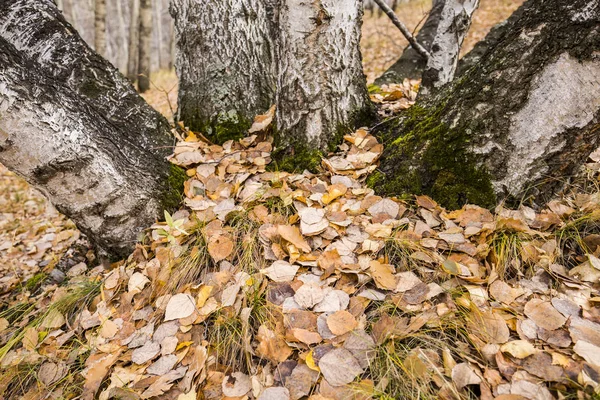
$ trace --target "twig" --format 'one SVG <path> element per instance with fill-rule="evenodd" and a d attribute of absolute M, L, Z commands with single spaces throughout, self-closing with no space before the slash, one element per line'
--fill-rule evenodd
<path fill-rule="evenodd" d="M 393 23 L 402 33 L 411 45 L 415 50 L 419 54 L 426 59 L 430 57 L 429 53 L 422 45 L 418 43 L 414 37 L 405 25 L 399 19 L 391 8 L 385 2 L 385 0 L 373 0 L 386 14 L 390 18 Z"/>

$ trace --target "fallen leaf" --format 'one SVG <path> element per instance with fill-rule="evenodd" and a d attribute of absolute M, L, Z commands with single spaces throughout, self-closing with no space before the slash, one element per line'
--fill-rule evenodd
<path fill-rule="evenodd" d="M 354 356 L 347 350 L 343 348 L 336 348 L 338 349 L 331 350 L 320 359 L 318 365 L 325 379 L 333 386 L 340 386 L 345 385 L 353 381 L 363 370 Z"/>
<path fill-rule="evenodd" d="M 260 272 L 266 275 L 272 280 L 276 282 L 288 282 L 293 280 L 299 268 L 298 265 L 291 264 L 285 261 L 281 260 L 276 260 L 270 267 L 260 270 Z"/>
<path fill-rule="evenodd" d="M 131 361 L 139 365 L 143 364 L 152 359 L 158 355 L 160 351 L 160 344 L 156 342 L 152 341 L 148 341 L 142 346 L 134 350 L 131 355 Z"/>
<path fill-rule="evenodd" d="M 266 129 L 271 123 L 275 115 L 276 105 L 272 105 L 269 109 L 265 114 L 258 115 L 255 117 L 252 125 L 248 131 L 248 133 L 252 133 L 261 131 Z"/>
<path fill-rule="evenodd" d="M 330 330 L 333 334 L 337 336 L 342 335 L 351 331 L 358 325 L 358 323 L 352 314 L 344 310 L 335 312 L 327 317 L 327 325 Z"/>
<path fill-rule="evenodd" d="M 525 358 L 539 351 L 528 341 L 524 340 L 517 340 L 506 343 L 500 347 L 501 351 L 507 353 L 516 358 L 521 359 Z"/>
<path fill-rule="evenodd" d="M 524 311 L 525 315 L 534 321 L 538 326 L 551 331 L 559 328 L 563 326 L 567 319 L 554 308 L 550 302 L 543 301 L 539 299 L 531 299 L 525 306 Z"/>
<path fill-rule="evenodd" d="M 370 274 L 373 278 L 378 288 L 386 290 L 394 290 L 397 285 L 397 280 L 394 275 L 394 271 L 392 266 L 387 264 L 382 264 L 376 260 L 372 260 L 369 265 L 369 270 Z"/>
<path fill-rule="evenodd" d="M 297 304 L 306 309 L 311 308 L 323 300 L 325 296 L 325 292 L 323 290 L 321 286 L 315 283 L 305 283 L 295 292 L 294 299 Z"/>
<path fill-rule="evenodd" d="M 129 279 L 128 284 L 128 291 L 131 293 L 140 293 L 143 289 L 150 281 L 147 276 L 139 272 L 135 272 Z"/>
<path fill-rule="evenodd" d="M 302 236 L 299 229 L 297 227 L 288 225 L 279 225 L 277 229 L 280 236 L 285 240 L 291 243 L 299 249 L 306 253 L 310 253 L 311 249 L 309 245 L 306 241 Z"/>
<path fill-rule="evenodd" d="M 175 295 L 171 297 L 167 305 L 165 313 L 164 321 L 168 321 L 183 318 L 189 317 L 196 310 L 194 298 L 190 295 L 186 293 L 181 293 Z"/>
<path fill-rule="evenodd" d="M 214 260 L 218 262 L 227 258 L 232 254 L 234 247 L 234 243 L 228 236 L 224 235 L 217 235 L 210 237 L 207 247 L 209 253 Z"/>
<path fill-rule="evenodd" d="M 249 376 L 241 372 L 235 372 L 230 375 L 226 375 L 222 383 L 222 391 L 225 396 L 234 397 L 238 397 L 243 396 L 249 392 L 252 388 L 251 381 Z"/>
<path fill-rule="evenodd" d="M 458 390 L 462 390 L 465 386 L 479 384 L 482 380 L 480 376 L 476 373 L 474 369 L 470 364 L 465 362 L 457 364 L 452 370 L 451 377 Z"/>
<path fill-rule="evenodd" d="M 573 349 L 575 352 L 577 354 L 588 362 L 588 363 L 597 367 L 600 367 L 600 347 L 594 345 L 590 343 L 586 342 L 582 340 L 578 340 Z"/>
<path fill-rule="evenodd" d="M 269 387 L 264 390 L 260 395 L 257 400 L 290 400 L 290 394 L 288 389 L 284 387 Z"/>

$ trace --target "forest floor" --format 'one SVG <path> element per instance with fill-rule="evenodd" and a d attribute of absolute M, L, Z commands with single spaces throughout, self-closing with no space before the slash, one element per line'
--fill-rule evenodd
<path fill-rule="evenodd" d="M 34 190 L 10 173 L 0 169 L 0 355 L 0 398 L 165 399 L 338 399 L 461 398 L 514 399 L 598 398 L 600 377 L 600 193 L 598 182 L 599 158 L 595 153 L 586 165 L 587 180 L 542 210 L 498 208 L 493 212 L 471 205 L 449 212 L 424 195 L 408 201 L 376 196 L 364 184 L 364 177 L 375 168 L 383 147 L 364 129 L 348 134 L 337 152 L 324 159 L 319 174 L 269 171 L 271 144 L 266 133 L 222 146 L 209 145 L 188 132 L 176 146 L 172 162 L 188 170 L 182 210 L 149 228 L 145 239 L 128 259 L 109 265 L 98 265 L 78 231 Z M 166 115 L 175 104 L 176 81 L 169 72 L 153 76 L 157 88 L 144 96 Z M 387 89 L 404 97 L 387 102 L 385 93 L 374 99 L 384 108 L 411 105 L 415 86 L 398 85 Z M 376 76 L 391 61 L 381 61 L 366 73 Z"/>

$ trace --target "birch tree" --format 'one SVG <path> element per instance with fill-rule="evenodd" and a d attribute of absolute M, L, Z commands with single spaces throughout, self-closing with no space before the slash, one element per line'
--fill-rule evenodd
<path fill-rule="evenodd" d="M 95 0 L 94 7 L 94 48 L 96 52 L 102 56 L 106 57 L 107 44 L 106 33 L 106 0 Z"/>
<path fill-rule="evenodd" d="M 129 25 L 128 48 L 127 75 L 131 82 L 135 83 L 137 81 L 139 50 L 139 14 L 140 0 L 130 0 L 130 18 Z"/>
<path fill-rule="evenodd" d="M 317 2 L 307 2 L 300 0 L 286 0 L 281 2 L 278 25 L 279 29 L 277 67 L 277 126 L 281 136 L 281 148 L 308 148 L 324 150 L 346 129 L 352 129 L 371 109 L 366 87 L 366 80 L 362 67 L 359 44 L 361 35 L 362 0 L 325 0 Z"/>
<path fill-rule="evenodd" d="M 202 131 L 219 142 L 232 137 L 240 137 L 250 125 L 253 117 L 268 110 L 273 103 L 275 95 L 274 52 L 272 25 L 273 21 L 271 4 L 265 0 L 208 0 L 200 2 L 193 0 L 172 0 L 171 13 L 175 21 L 176 59 L 176 68 L 179 79 L 179 119 L 192 129 Z"/>
<path fill-rule="evenodd" d="M 458 207 L 468 202 L 492 207 L 501 199 L 542 203 L 556 194 L 600 143 L 600 9 L 595 0 L 576 0 L 569 2 L 557 0 L 528 0 L 503 24 L 494 29 L 463 61 L 466 67 L 459 66 L 459 75 L 430 99 L 423 99 L 390 125 L 381 127 L 379 133 L 385 148 L 379 171 L 370 178 L 371 185 L 380 193 L 395 194 L 428 194 L 450 207 Z"/>
<path fill-rule="evenodd" d="M 150 88 L 150 57 L 152 33 L 152 5 L 151 0 L 139 0 L 139 28 L 138 33 L 139 37 L 137 71 L 138 90 L 142 93 L 146 91 Z"/>
<path fill-rule="evenodd" d="M 87 46 L 54 5 L 47 0 L 0 0 L 0 162 L 21 176 L 45 194 L 57 209 L 72 219 L 82 231 L 101 248 L 113 254 L 126 255 L 135 243 L 139 233 L 161 215 L 163 209 L 177 205 L 179 197 L 178 174 L 165 159 L 173 142 L 168 122 L 138 95 L 128 81 L 111 65 Z"/>

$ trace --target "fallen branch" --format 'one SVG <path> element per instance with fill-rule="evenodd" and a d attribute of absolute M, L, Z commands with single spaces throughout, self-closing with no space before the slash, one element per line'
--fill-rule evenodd
<path fill-rule="evenodd" d="M 384 0 L 373 0 L 381 9 L 391 20 L 395 26 L 399 29 L 410 44 L 417 52 L 419 54 L 426 59 L 430 57 L 429 53 L 422 45 L 418 43 L 414 37 L 402 21 L 401 22 L 394 12 L 387 4 Z"/>

